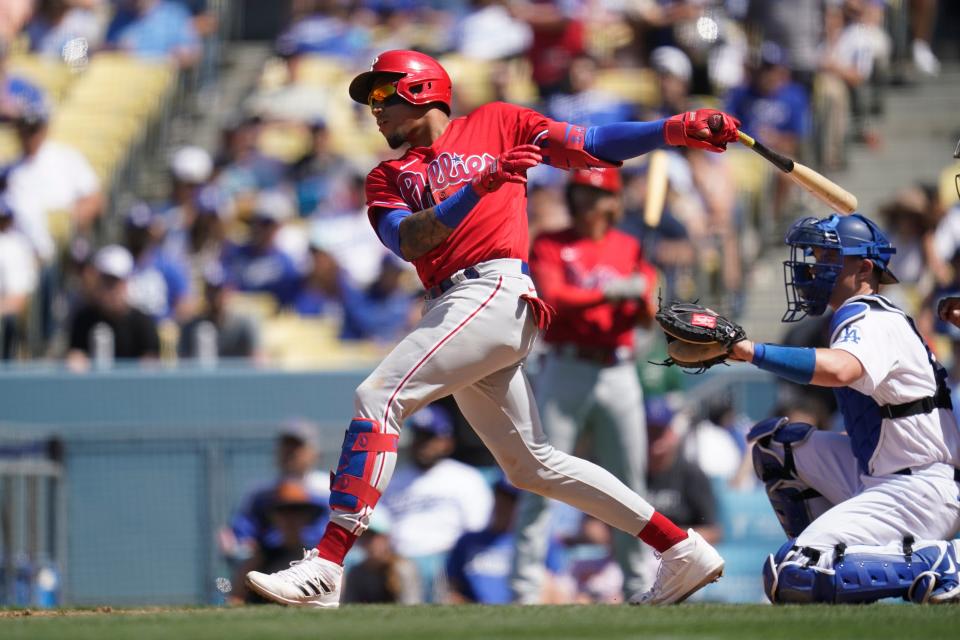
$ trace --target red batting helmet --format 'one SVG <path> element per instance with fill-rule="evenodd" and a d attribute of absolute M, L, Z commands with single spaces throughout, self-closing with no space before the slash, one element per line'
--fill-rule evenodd
<path fill-rule="evenodd" d="M 569 183 L 590 186 L 605 191 L 616 194 L 620 193 L 622 189 L 622 182 L 619 170 L 615 168 L 592 168 L 570 170 Z"/>
<path fill-rule="evenodd" d="M 452 90 L 452 83 L 447 73 L 437 60 L 425 54 L 410 50 L 390 50 L 382 53 L 374 59 L 369 71 L 361 73 L 353 79 L 349 87 L 349 93 L 352 100 L 366 105 L 378 74 L 393 74 L 398 77 L 397 94 L 411 104 L 422 105 L 434 102 L 445 104 L 448 114 L 451 108 Z"/>

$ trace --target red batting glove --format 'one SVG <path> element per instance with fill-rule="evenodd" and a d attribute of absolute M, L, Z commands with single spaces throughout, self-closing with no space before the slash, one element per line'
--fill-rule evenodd
<path fill-rule="evenodd" d="M 542 159 L 541 150 L 537 145 L 525 144 L 510 149 L 504 152 L 472 179 L 471 183 L 475 191 L 481 196 L 496 191 L 506 183 L 515 183 L 522 184 L 526 183 L 526 171 L 540 163 Z"/>
<path fill-rule="evenodd" d="M 666 122 L 664 128 L 664 138 L 667 144 L 674 146 L 685 146 L 719 152 L 725 151 L 727 143 L 737 141 L 740 121 L 730 115 L 714 109 L 701 109 L 696 111 L 690 111 L 670 117 Z"/>

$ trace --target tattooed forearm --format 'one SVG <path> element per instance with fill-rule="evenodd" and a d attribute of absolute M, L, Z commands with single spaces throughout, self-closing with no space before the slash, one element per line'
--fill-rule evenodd
<path fill-rule="evenodd" d="M 443 224 L 436 218 L 433 207 L 412 214 L 403 219 L 400 225 L 400 246 L 404 259 L 411 261 L 424 255 L 442 243 L 452 233 L 454 229 Z"/>

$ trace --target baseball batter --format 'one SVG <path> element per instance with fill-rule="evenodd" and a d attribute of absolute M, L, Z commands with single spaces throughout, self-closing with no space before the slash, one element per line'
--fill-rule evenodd
<path fill-rule="evenodd" d="M 794 224 L 785 238 L 793 253 L 785 265 L 788 306 L 785 322 L 833 309 L 830 348 L 813 349 L 754 343 L 746 339 L 734 345 L 731 358 L 747 361 L 797 383 L 834 387 L 847 433 L 817 432 L 812 426 L 777 417 L 758 423 L 752 431 L 754 466 L 767 488 L 768 496 L 790 540 L 764 562 L 763 575 L 766 593 L 772 602 L 869 602 L 888 597 L 902 597 L 918 603 L 942 603 L 960 599 L 958 575 L 958 541 L 948 542 L 960 529 L 960 433 L 952 408 L 944 370 L 918 333 L 912 319 L 878 293 L 881 285 L 898 282 L 887 265 L 895 250 L 881 230 L 865 216 L 854 214 L 846 217 L 804 218 Z"/>
<path fill-rule="evenodd" d="M 271 575 L 253 572 L 246 577 L 250 587 L 277 603 L 322 607 L 338 607 L 344 557 L 366 526 L 372 511 L 393 473 L 400 427 L 405 417 L 428 403 L 450 394 L 515 486 L 565 502 L 647 542 L 663 553 L 658 579 L 651 590 L 635 597 L 639 603 L 676 603 L 721 575 L 724 561 L 698 534 L 680 530 L 608 471 L 556 449 L 546 440 L 522 364 L 540 333 L 549 323 L 553 310 L 538 297 L 525 267 L 528 250 L 525 171 L 542 161 L 566 169 L 608 166 L 667 144 L 693 146 L 719 151 L 736 138 L 737 121 L 713 109 L 690 112 L 659 121 L 621 123 L 588 128 L 552 121 L 534 111 L 503 103 L 488 104 L 461 118 L 450 119 L 452 88 L 447 73 L 437 61 L 416 51 L 386 51 L 350 83 L 350 97 L 368 107 L 391 148 L 408 147 L 400 158 L 379 163 L 366 178 L 369 221 L 385 246 L 415 266 L 428 294 L 422 320 L 355 391 L 356 416 L 347 428 L 339 464 L 332 481 L 331 520 L 318 547 L 288 569 Z"/>
<path fill-rule="evenodd" d="M 549 348 L 535 386 L 543 427 L 549 441 L 558 450 L 571 453 L 580 434 L 587 429 L 591 433 L 595 460 L 637 493 L 643 493 L 647 445 L 642 395 L 633 356 L 635 326 L 650 323 L 655 307 L 656 274 L 634 238 L 612 227 L 622 217 L 621 178 L 617 168 L 571 170 L 565 199 L 574 221 L 571 228 L 537 237 L 532 246 L 530 268 L 540 296 L 558 311 L 544 337 Z M 511 583 L 517 601 L 539 603 L 549 536 L 550 515 L 543 497 L 528 492 L 520 499 L 517 525 L 517 547 Z M 642 541 L 635 536 L 618 530 L 614 536 L 614 552 L 624 574 L 624 591 L 627 596 L 644 588 Z"/>

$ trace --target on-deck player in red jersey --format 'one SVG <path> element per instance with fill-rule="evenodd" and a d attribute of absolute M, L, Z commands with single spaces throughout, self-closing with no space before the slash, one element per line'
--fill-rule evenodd
<path fill-rule="evenodd" d="M 622 188 L 619 172 L 615 168 L 572 171 L 567 197 L 575 223 L 569 228 L 540 236 L 534 241 L 531 263 L 532 275 L 541 297 L 558 311 L 545 335 L 545 342 L 552 345 L 571 345 L 599 354 L 607 351 L 612 355 L 617 347 L 633 348 L 634 330 L 638 324 L 648 324 L 654 315 L 653 295 L 656 279 L 655 269 L 644 257 L 639 243 L 631 236 L 613 227 L 621 216 L 622 206 L 619 195 Z"/>
<path fill-rule="evenodd" d="M 290 568 L 270 575 L 250 571 L 246 582 L 255 591 L 278 603 L 319 607 L 338 607 L 345 555 L 368 524 L 370 515 L 392 476 L 403 419 L 430 402 L 450 394 L 515 486 L 563 501 L 641 539 L 663 553 L 654 587 L 631 600 L 640 603 L 676 603 L 721 576 L 723 558 L 697 534 L 680 530 L 604 468 L 562 452 L 547 442 L 522 364 L 549 321 L 552 309 L 539 298 L 527 272 L 526 171 L 542 161 L 564 169 L 611 166 L 666 144 L 720 150 L 737 138 L 737 120 L 716 110 L 699 110 L 652 122 L 632 122 L 588 128 L 550 120 L 531 110 L 505 104 L 489 104 L 463 118 L 451 119 L 452 88 L 448 74 L 435 59 L 414 51 L 387 51 L 376 58 L 370 70 L 355 77 L 348 92 L 354 100 L 368 106 L 390 148 L 410 147 L 401 158 L 382 163 L 368 175 L 367 188 L 370 221 L 382 242 L 396 254 L 414 263 L 428 291 L 423 317 L 410 334 L 406 336 L 355 391 L 356 416 L 348 426 L 331 489 L 331 517 L 321 542 Z"/>

